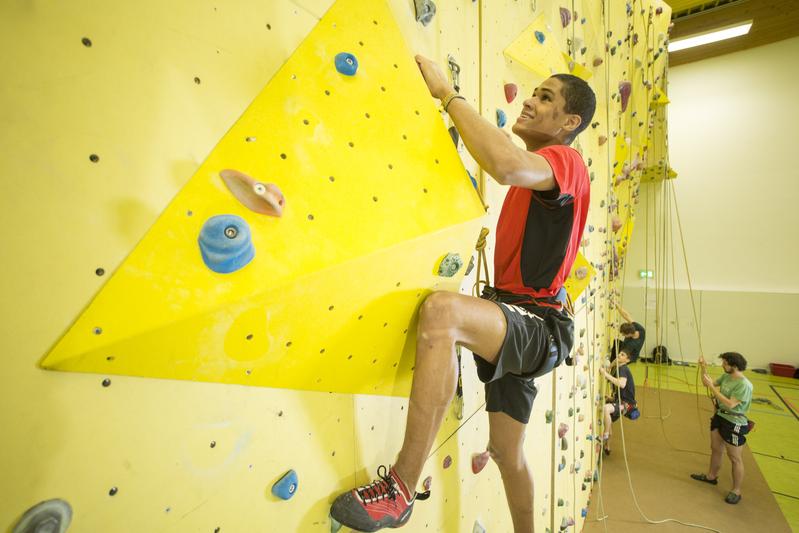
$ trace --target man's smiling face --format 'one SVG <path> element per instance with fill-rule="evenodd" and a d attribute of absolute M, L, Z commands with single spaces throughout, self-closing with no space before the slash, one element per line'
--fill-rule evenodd
<path fill-rule="evenodd" d="M 550 77 L 534 90 L 533 95 L 524 101 L 522 111 L 511 130 L 529 145 L 531 140 L 534 144 L 550 142 L 557 136 L 563 133 L 563 126 L 568 116 L 565 111 L 565 100 L 562 92 L 563 84 L 558 78 Z"/>

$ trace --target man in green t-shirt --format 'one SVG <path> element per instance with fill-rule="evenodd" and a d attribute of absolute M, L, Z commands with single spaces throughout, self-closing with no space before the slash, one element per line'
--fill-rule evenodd
<path fill-rule="evenodd" d="M 732 464 L 733 487 L 724 500 L 730 504 L 737 504 L 741 499 L 741 486 L 744 475 L 744 469 L 742 457 L 742 447 L 746 441 L 745 435 L 749 432 L 749 422 L 746 416 L 752 400 L 753 385 L 741 372 L 746 369 L 747 362 L 741 354 L 734 352 L 729 352 L 719 355 L 725 373 L 718 379 L 714 381 L 707 373 L 704 360 L 699 360 L 703 371 L 702 381 L 712 393 L 716 411 L 711 421 L 711 460 L 708 474 L 690 474 L 693 479 L 716 485 L 725 447 Z"/>

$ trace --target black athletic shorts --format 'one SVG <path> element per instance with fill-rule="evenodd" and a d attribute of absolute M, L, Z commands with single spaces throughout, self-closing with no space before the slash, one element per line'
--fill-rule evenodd
<path fill-rule="evenodd" d="M 622 414 L 629 418 L 632 410 L 636 408 L 636 405 L 625 402 L 611 401 L 606 403 L 612 404 L 615 408 L 613 413 L 610 414 L 612 422 L 614 422 L 618 420 Z"/>
<path fill-rule="evenodd" d="M 718 431 L 724 441 L 734 446 L 741 446 L 746 443 L 746 439 L 745 435 L 749 432 L 749 427 L 748 422 L 745 424 L 736 424 L 716 414 L 711 418 L 710 430 L 718 430 Z"/>
<path fill-rule="evenodd" d="M 537 390 L 534 383 L 534 378 L 550 372 L 567 358 L 573 345 L 573 321 L 565 312 L 549 307 L 526 304 L 512 304 L 494 300 L 505 316 L 508 329 L 495 366 L 475 354 L 478 378 L 485 384 L 486 412 L 503 412 L 522 423 L 528 423 Z"/>

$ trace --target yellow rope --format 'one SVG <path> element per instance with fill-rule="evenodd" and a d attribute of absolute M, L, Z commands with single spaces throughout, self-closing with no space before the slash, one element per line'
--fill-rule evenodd
<path fill-rule="evenodd" d="M 477 269 L 476 280 L 472 288 L 472 295 L 476 297 L 480 297 L 482 290 L 481 285 L 490 286 L 490 278 L 486 253 L 485 251 L 486 243 L 486 238 L 490 232 L 488 228 L 483 227 L 480 232 L 475 248 L 478 252 L 477 263 Z"/>

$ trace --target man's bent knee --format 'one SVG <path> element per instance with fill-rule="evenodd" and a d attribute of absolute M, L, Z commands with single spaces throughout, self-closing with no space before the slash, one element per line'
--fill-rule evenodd
<path fill-rule="evenodd" d="M 525 460 L 522 448 L 522 443 L 520 442 L 518 447 L 499 447 L 490 442 L 487 447 L 491 457 L 500 469 L 501 470 L 505 468 L 517 470 L 523 468 L 525 464 Z"/>
<path fill-rule="evenodd" d="M 440 329 L 444 330 L 454 328 L 457 323 L 457 295 L 448 292 L 440 291 L 431 294 L 425 299 L 420 309 L 419 328 L 420 331 L 427 331 Z"/>

